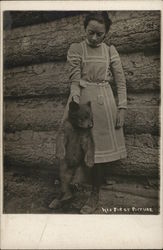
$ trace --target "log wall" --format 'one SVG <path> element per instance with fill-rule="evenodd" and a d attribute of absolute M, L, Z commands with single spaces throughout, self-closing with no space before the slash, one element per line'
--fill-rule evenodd
<path fill-rule="evenodd" d="M 63 112 L 69 92 L 69 88 L 70 84 L 68 76 L 68 70 L 66 62 L 66 53 L 71 43 L 80 41 L 84 38 L 83 21 L 85 13 L 69 12 L 65 13 L 61 12 L 33 12 L 9 12 L 5 13 L 4 23 L 8 25 L 7 21 L 9 17 L 10 25 L 4 31 L 4 107 L 4 157 L 6 165 L 21 166 L 27 169 L 29 166 L 46 168 L 49 167 L 55 169 L 55 140 L 56 134 Z M 160 90 L 160 11 L 111 11 L 110 15 L 113 22 L 110 32 L 106 39 L 106 43 L 115 45 L 120 54 L 127 82 L 128 100 L 128 109 L 124 128 L 126 137 L 126 143 L 128 154 L 127 159 L 115 162 L 110 167 L 110 172 L 114 174 L 130 175 L 155 176 L 159 174 L 159 137 L 160 123 L 159 114 Z M 116 87 L 112 78 L 111 84 L 116 96 Z"/>

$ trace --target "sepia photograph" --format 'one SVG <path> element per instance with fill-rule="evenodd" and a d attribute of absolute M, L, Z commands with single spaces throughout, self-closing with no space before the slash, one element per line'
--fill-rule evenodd
<path fill-rule="evenodd" d="M 162 73 L 161 69 L 162 47 L 162 0 L 150 1 L 143 0 L 135 1 L 110 0 L 66 1 L 2 1 L 0 5 L 1 34 L 0 45 L 1 82 L 0 86 L 1 100 L 0 112 L 1 116 L 1 144 L 0 148 L 1 168 L 0 192 L 1 196 L 0 249 L 162 249 L 163 243 L 162 190 L 162 167 L 163 163 L 162 152 L 162 92 L 161 85 Z"/>
<path fill-rule="evenodd" d="M 91 11 L 3 11 L 3 18 L 3 214 L 92 214 L 115 215 L 119 214 L 156 215 L 160 214 L 160 68 L 160 28 L 161 14 L 160 10 L 144 10 L 140 11 L 132 10 Z"/>

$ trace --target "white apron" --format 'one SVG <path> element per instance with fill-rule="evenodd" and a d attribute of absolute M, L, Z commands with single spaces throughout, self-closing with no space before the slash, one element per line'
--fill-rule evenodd
<path fill-rule="evenodd" d="M 104 42 L 102 45 L 102 52 L 100 56 L 92 55 L 88 55 L 87 48 L 84 41 L 81 44 L 83 49 L 82 64 L 82 70 L 80 84 L 81 89 L 80 94 L 80 103 L 86 103 L 87 101 L 91 101 L 92 108 L 93 114 L 94 126 L 92 130 L 95 144 L 95 163 L 101 163 L 110 162 L 124 158 L 127 156 L 126 151 L 125 142 L 123 132 L 123 128 L 116 129 L 115 126 L 116 124 L 117 108 L 111 87 L 107 79 L 108 65 L 110 61 L 108 51 Z M 89 74 L 89 63 L 93 63 L 95 68 L 100 62 L 100 67 L 104 69 L 104 81 L 100 82 L 91 82 L 84 79 L 87 74 Z M 71 101 L 72 97 L 70 96 L 65 110 L 63 120 L 64 120 L 67 115 L 69 102 Z"/>

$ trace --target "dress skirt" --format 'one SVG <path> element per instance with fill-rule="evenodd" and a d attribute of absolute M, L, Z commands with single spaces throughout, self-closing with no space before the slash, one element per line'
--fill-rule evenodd
<path fill-rule="evenodd" d="M 80 85 L 81 89 L 80 94 L 80 103 L 83 104 L 91 100 L 91 105 L 93 113 L 93 117 L 94 125 L 92 129 L 93 136 L 95 145 L 95 163 L 103 163 L 110 162 L 124 158 L 127 156 L 126 152 L 125 141 L 123 132 L 123 128 L 116 128 L 116 124 L 117 108 L 114 96 L 111 87 L 108 82 L 98 83 L 88 82 L 81 80 Z M 70 103 L 71 96 L 70 96 L 65 110 L 63 120 L 67 115 L 69 101 Z"/>

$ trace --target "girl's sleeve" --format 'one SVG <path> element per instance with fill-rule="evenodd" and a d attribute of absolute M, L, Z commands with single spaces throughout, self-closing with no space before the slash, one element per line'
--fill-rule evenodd
<path fill-rule="evenodd" d="M 69 77 L 71 81 L 71 89 L 70 87 L 71 94 L 72 96 L 76 96 L 80 97 L 80 85 L 79 85 L 81 77 L 81 61 L 82 55 L 81 57 L 82 52 L 80 44 L 76 43 L 75 43 L 71 45 L 68 51 L 67 58 L 68 63 L 69 67 Z"/>
<path fill-rule="evenodd" d="M 119 54 L 118 53 L 116 49 L 112 44 L 110 47 L 110 54 L 111 70 L 115 81 L 117 86 L 118 103 L 118 107 L 119 109 L 122 108 L 126 109 L 127 107 L 127 100 L 126 83 L 125 76 L 123 70 L 122 65 Z"/>

